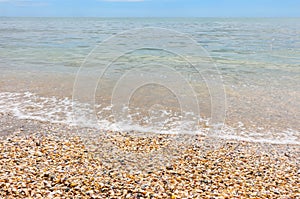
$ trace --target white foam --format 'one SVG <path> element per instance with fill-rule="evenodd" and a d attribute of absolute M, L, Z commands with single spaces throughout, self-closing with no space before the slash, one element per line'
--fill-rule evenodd
<path fill-rule="evenodd" d="M 96 123 L 84 117 L 84 113 L 93 111 L 92 107 L 87 104 L 76 104 L 77 110 L 82 111 L 82 117 L 77 118 L 73 118 L 72 106 L 77 103 L 68 98 L 46 97 L 39 96 L 33 93 L 28 92 L 20 93 L 2 92 L 0 95 L 0 113 L 9 113 L 20 119 L 27 119 L 53 123 L 59 123 L 84 127 L 96 128 L 100 130 L 123 131 L 149 132 L 163 134 L 196 134 L 208 136 L 215 138 L 227 139 L 231 139 L 243 141 L 264 143 L 277 144 L 291 144 L 300 145 L 300 132 L 292 129 L 288 129 L 284 131 L 275 133 L 259 127 L 257 129 L 250 132 L 246 130 L 242 122 L 238 123 L 238 127 L 234 128 L 224 125 L 215 125 L 215 130 L 205 127 L 199 127 L 196 122 L 208 123 L 209 121 L 202 118 L 197 118 L 191 113 L 185 113 L 191 117 L 191 121 L 184 121 L 180 115 L 174 114 L 174 118 L 170 118 L 171 113 L 166 111 L 158 110 L 161 115 L 162 119 L 160 122 L 158 114 L 153 114 L 153 118 L 144 116 L 143 121 L 149 122 L 145 125 L 141 125 L 136 122 L 132 121 L 132 117 L 126 117 L 122 120 L 112 122 L 113 115 L 108 115 L 102 118 L 97 118 Z M 112 110 L 112 105 L 101 109 L 100 113 Z M 126 109 L 125 107 L 124 111 L 129 111 Z M 155 118 L 155 122 L 151 121 Z M 97 107 L 101 107 L 99 104 Z"/>
<path fill-rule="evenodd" d="M 35 95 L 37 94 L 28 92 L 22 93 L 18 93 L 2 92 L 0 95 L 0 112 L 5 113 L 11 113 L 16 117 L 20 119 L 29 119 L 48 122 L 55 123 L 63 123 L 68 124 L 72 123 L 72 101 L 67 98 L 61 99 L 54 97 L 49 98 Z"/>

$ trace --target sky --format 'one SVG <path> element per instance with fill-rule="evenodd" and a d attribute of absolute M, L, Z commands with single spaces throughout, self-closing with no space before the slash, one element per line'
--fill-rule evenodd
<path fill-rule="evenodd" d="M 36 17 L 300 17 L 300 0 L 0 0 L 0 16 L 13 16 Z"/>

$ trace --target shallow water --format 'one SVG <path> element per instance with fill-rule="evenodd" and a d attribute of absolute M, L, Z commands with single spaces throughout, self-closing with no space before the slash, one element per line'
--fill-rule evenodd
<path fill-rule="evenodd" d="M 0 91 L 0 112 L 11 113 L 19 118 L 89 126 L 104 129 L 127 131 L 131 130 L 161 133 L 196 133 L 224 138 L 284 144 L 300 144 L 300 18 L 280 19 L 221 19 L 217 18 L 139 19 L 73 18 L 0 18 L 0 66 L 1 70 Z"/>

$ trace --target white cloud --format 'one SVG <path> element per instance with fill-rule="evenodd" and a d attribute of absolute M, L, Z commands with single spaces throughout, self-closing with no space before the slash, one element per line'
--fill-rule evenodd
<path fill-rule="evenodd" d="M 142 2 L 145 0 L 103 0 L 101 1 L 112 2 Z"/>

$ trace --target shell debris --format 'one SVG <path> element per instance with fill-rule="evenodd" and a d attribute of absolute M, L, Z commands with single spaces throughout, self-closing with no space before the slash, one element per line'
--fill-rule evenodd
<path fill-rule="evenodd" d="M 187 146 L 175 157 L 169 163 L 150 170 L 131 170 L 127 168 L 130 160 L 115 161 L 117 153 L 110 153 L 106 151 L 100 156 L 96 155 L 95 150 L 101 150 L 101 148 L 88 147 L 86 139 L 74 136 L 59 137 L 54 134 L 47 134 L 13 135 L 0 140 L 0 198 L 69 198 L 73 197 L 88 198 L 218 198 L 300 198 L 300 186 L 299 159 L 291 160 L 287 157 L 272 155 L 268 153 L 257 153 L 257 146 L 252 143 L 235 143 L 234 141 L 225 143 L 218 149 L 203 150 L 194 146 Z M 130 137 L 130 133 L 124 136 L 111 133 L 109 138 L 120 151 L 131 151 L 133 160 L 136 153 L 149 153 L 162 147 L 170 146 L 168 141 L 162 134 L 155 137 Z"/>

